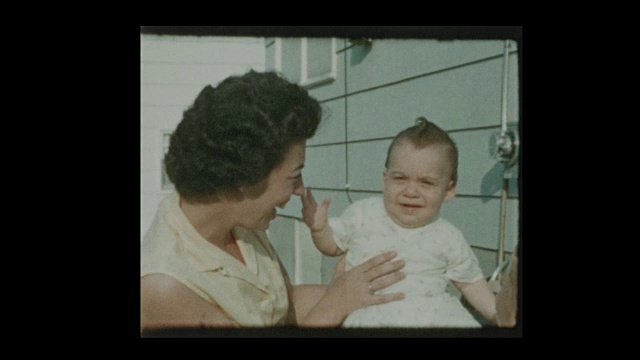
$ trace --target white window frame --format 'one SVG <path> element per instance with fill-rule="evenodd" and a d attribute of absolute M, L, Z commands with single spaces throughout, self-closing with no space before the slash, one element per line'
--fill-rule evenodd
<path fill-rule="evenodd" d="M 307 88 L 336 80 L 337 76 L 337 57 L 336 53 L 337 47 L 337 43 L 336 38 L 331 38 L 331 55 L 330 53 L 331 68 L 330 72 L 311 78 L 308 77 L 308 38 L 302 38 L 301 41 L 301 78 L 299 85 Z M 276 55 L 276 61 L 277 59 L 278 55 Z"/>

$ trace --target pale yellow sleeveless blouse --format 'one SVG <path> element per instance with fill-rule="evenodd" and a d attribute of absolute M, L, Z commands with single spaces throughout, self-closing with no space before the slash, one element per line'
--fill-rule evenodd
<path fill-rule="evenodd" d="M 241 228 L 233 229 L 238 245 L 245 261 L 246 266 L 235 258 L 204 239 L 189 222 L 179 206 L 179 196 L 174 192 L 163 200 L 150 228 L 145 236 L 141 245 L 141 277 L 148 274 L 157 273 L 168 275 L 183 283 L 207 301 L 218 305 L 238 326 L 249 327 L 260 327 L 284 324 L 289 304 L 284 276 L 277 255 L 269 242 L 265 232 L 256 232 Z"/>

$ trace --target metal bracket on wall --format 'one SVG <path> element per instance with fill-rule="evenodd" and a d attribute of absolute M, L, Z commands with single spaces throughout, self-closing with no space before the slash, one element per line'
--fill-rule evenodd
<path fill-rule="evenodd" d="M 516 164 L 519 154 L 519 139 L 517 129 L 509 129 L 507 122 L 508 115 L 507 112 L 507 98 L 509 54 L 511 45 L 509 40 L 505 40 L 504 47 L 503 65 L 502 92 L 501 127 L 500 131 L 491 135 L 489 146 L 489 150 L 492 157 L 505 164 L 505 179 L 512 166 Z"/>
<path fill-rule="evenodd" d="M 357 46 L 361 46 L 369 50 L 372 45 L 373 41 L 373 39 L 371 38 L 352 38 L 348 40 L 350 44 L 350 45 L 342 49 L 337 51 L 336 54 L 342 52 L 343 52 Z"/>
<path fill-rule="evenodd" d="M 519 142 L 518 131 L 511 129 L 508 130 L 492 133 L 489 144 L 489 151 L 492 157 L 501 162 L 505 163 L 505 167 L 508 168 L 512 167 L 517 162 L 519 153 Z"/>

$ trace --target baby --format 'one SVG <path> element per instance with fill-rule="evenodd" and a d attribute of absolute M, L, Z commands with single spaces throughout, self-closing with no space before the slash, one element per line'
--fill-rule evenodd
<path fill-rule="evenodd" d="M 450 280 L 474 308 L 488 320 L 495 324 L 495 298 L 479 267 L 477 259 L 459 229 L 438 215 L 442 204 L 454 198 L 457 181 L 458 152 L 455 144 L 446 132 L 421 116 L 415 125 L 400 132 L 393 140 L 388 150 L 382 179 L 383 197 L 373 197 L 353 202 L 339 218 L 326 218 L 330 201 L 326 199 L 318 207 L 309 188 L 303 196 L 303 219 L 310 229 L 315 246 L 326 256 L 338 256 L 346 252 L 347 270 L 380 253 L 393 250 L 405 261 L 406 279 L 383 290 L 377 290 L 375 279 L 369 286 L 372 293 L 404 292 L 406 299 L 379 305 L 375 305 L 355 311 L 344 320 L 342 327 L 459 327 L 472 328 L 481 326 L 456 297 L 445 291 Z"/>

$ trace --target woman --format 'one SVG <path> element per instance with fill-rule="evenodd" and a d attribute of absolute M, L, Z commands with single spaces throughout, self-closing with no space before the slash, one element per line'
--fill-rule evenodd
<path fill-rule="evenodd" d="M 244 75 L 228 77 L 215 88 L 207 86 L 202 90 L 173 133 L 165 162 L 167 173 L 177 192 L 164 199 L 142 244 L 141 259 L 141 330 L 162 327 L 253 327 L 288 325 L 328 327 L 340 325 L 348 314 L 360 308 L 402 299 L 404 295 L 400 293 L 378 295 L 373 293 L 404 279 L 402 260 L 391 261 L 395 253 L 383 254 L 346 272 L 340 269 L 330 285 L 308 285 L 292 286 L 278 257 L 268 240 L 265 230 L 276 216 L 276 207 L 284 207 L 293 194 L 300 196 L 305 192 L 301 172 L 304 166 L 306 140 L 313 136 L 321 119 L 320 104 L 302 88 L 285 80 L 274 73 L 259 73 L 251 71 Z"/>

